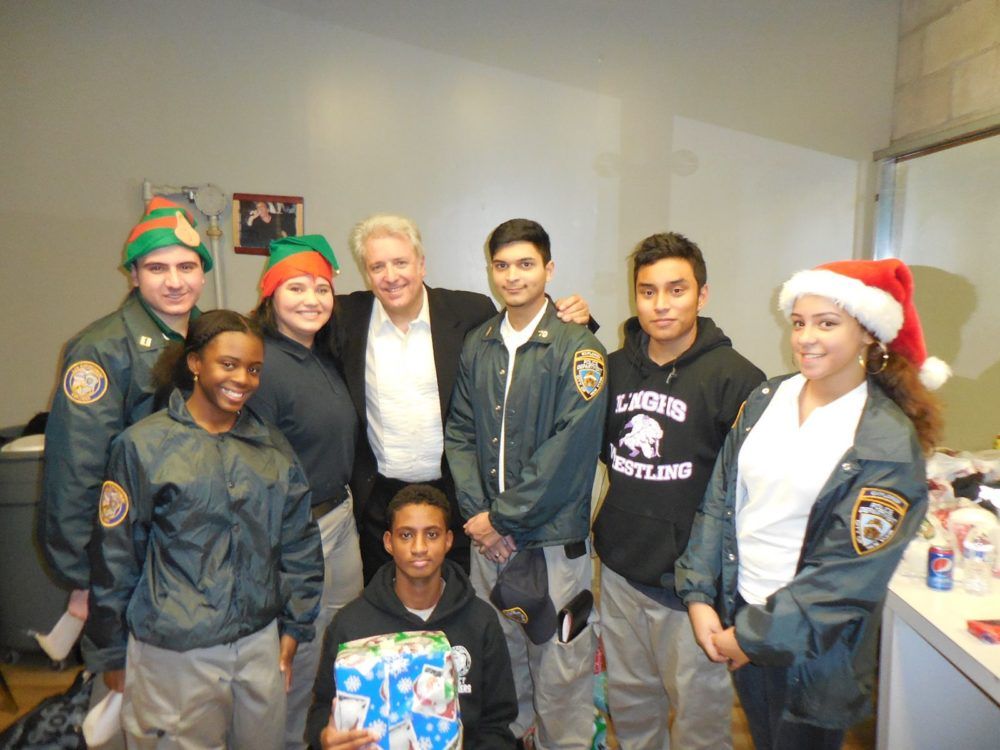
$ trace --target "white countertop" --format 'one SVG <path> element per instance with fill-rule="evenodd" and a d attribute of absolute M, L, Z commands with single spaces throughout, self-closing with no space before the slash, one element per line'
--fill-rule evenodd
<path fill-rule="evenodd" d="M 938 591 L 928 587 L 924 578 L 909 577 L 897 574 L 890 583 L 886 606 L 902 618 L 928 642 L 996 702 L 1000 704 L 1000 644 L 987 644 L 968 632 L 966 621 L 972 619 L 1000 619 L 1000 579 L 994 578 L 992 592 L 986 596 L 967 594 L 957 579 L 951 591 Z"/>

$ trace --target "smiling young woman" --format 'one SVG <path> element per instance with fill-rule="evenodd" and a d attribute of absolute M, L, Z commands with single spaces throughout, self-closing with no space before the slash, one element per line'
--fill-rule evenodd
<path fill-rule="evenodd" d="M 167 349 L 154 374 L 173 385 L 167 408 L 133 425 L 114 441 L 102 490 L 93 546 L 87 668 L 103 674 L 107 687 L 124 693 L 122 719 L 129 744 L 167 735 L 180 744 L 201 747 L 277 748 L 281 743 L 285 716 L 285 696 L 298 643 L 310 641 L 323 578 L 319 532 L 309 513 L 310 493 L 303 469 L 282 434 L 244 406 L 258 386 L 263 354 L 262 336 L 248 318 L 228 310 L 214 310 L 191 321 L 185 342 Z M 218 675 L 239 672 L 240 680 L 219 680 Z"/>
<path fill-rule="evenodd" d="M 191 351 L 186 358 L 186 364 L 193 376 L 193 390 L 186 404 L 196 422 L 211 433 L 226 432 L 231 429 L 248 398 L 257 390 L 264 356 L 263 343 L 259 335 L 237 331 L 226 331 L 215 336 L 199 350 Z"/>
<path fill-rule="evenodd" d="M 778 304 L 792 322 L 791 341 L 800 372 L 766 382 L 749 396 L 721 452 L 696 520 L 687 550 L 677 564 L 677 591 L 687 606 L 696 639 L 710 660 L 728 664 L 757 748 L 840 748 L 845 731 L 870 711 L 878 627 L 889 578 L 922 519 L 927 502 L 924 456 L 936 442 L 940 426 L 939 407 L 927 388 L 940 385 L 949 373 L 945 364 L 927 355 L 913 296 L 912 275 L 903 262 L 893 259 L 881 261 L 843 261 L 796 274 L 783 286 Z"/>
<path fill-rule="evenodd" d="M 363 584 L 359 543 L 351 496 L 347 484 L 351 474 L 359 431 L 357 413 L 329 346 L 329 325 L 335 304 L 333 280 L 339 266 L 333 250 L 323 235 L 305 235 L 272 241 L 268 263 L 261 281 L 261 300 L 253 314 L 264 332 L 265 361 L 260 388 L 250 402 L 250 408 L 283 432 L 301 461 L 313 492 L 312 515 L 319 525 L 323 549 L 325 577 L 317 622 L 317 639 L 297 649 L 286 719 L 285 750 L 304 747 L 304 728 L 322 643 L 322 635 L 335 613 L 361 592 Z"/>

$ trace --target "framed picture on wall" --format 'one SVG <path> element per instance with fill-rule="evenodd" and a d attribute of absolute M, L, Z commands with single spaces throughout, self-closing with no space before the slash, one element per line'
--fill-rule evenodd
<path fill-rule="evenodd" d="M 299 196 L 235 193 L 233 197 L 233 239 L 234 251 L 241 254 L 268 255 L 268 244 L 273 240 L 289 236 L 298 236 L 304 233 L 304 198 Z"/>

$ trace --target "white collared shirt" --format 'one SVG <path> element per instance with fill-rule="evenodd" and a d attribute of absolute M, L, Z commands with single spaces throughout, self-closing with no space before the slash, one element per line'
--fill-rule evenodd
<path fill-rule="evenodd" d="M 431 331 L 427 291 L 424 287 L 421 310 L 404 333 L 391 320 L 379 300 L 375 298 L 369 326 L 366 355 L 365 393 L 368 424 L 367 433 L 381 475 L 407 482 L 421 482 L 440 478 L 443 449 L 443 429 Z"/>
<path fill-rule="evenodd" d="M 736 525 L 739 555 L 738 590 L 749 604 L 760 605 L 775 591 L 790 582 L 795 575 L 801 553 L 810 512 L 822 488 L 844 454 L 853 443 L 860 417 L 867 399 L 867 381 L 827 405 L 815 408 L 803 424 L 799 425 L 799 397 L 806 380 L 800 373 L 780 383 L 771 401 L 746 439 L 739 454 L 736 507 Z"/>
<path fill-rule="evenodd" d="M 498 459 L 499 492 L 505 491 L 505 452 L 506 400 L 512 380 L 517 349 L 531 338 L 540 322 L 547 307 L 547 301 L 531 321 L 520 331 L 514 329 L 510 324 L 506 312 L 503 316 L 500 325 L 500 333 L 508 352 L 508 365 L 506 369 L 506 378 L 504 396 L 504 407 L 500 438 L 500 447 Z"/>

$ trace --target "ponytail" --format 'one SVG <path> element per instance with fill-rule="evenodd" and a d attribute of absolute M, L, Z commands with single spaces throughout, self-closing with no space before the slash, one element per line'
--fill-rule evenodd
<path fill-rule="evenodd" d="M 940 442 L 943 424 L 940 402 L 920 381 L 917 369 L 908 359 L 891 351 L 883 369 L 871 376 L 882 389 L 901 409 L 912 422 L 924 452 L 929 455 Z M 882 354 L 878 347 L 868 347 L 867 368 L 870 373 L 875 372 L 882 364 Z"/>

